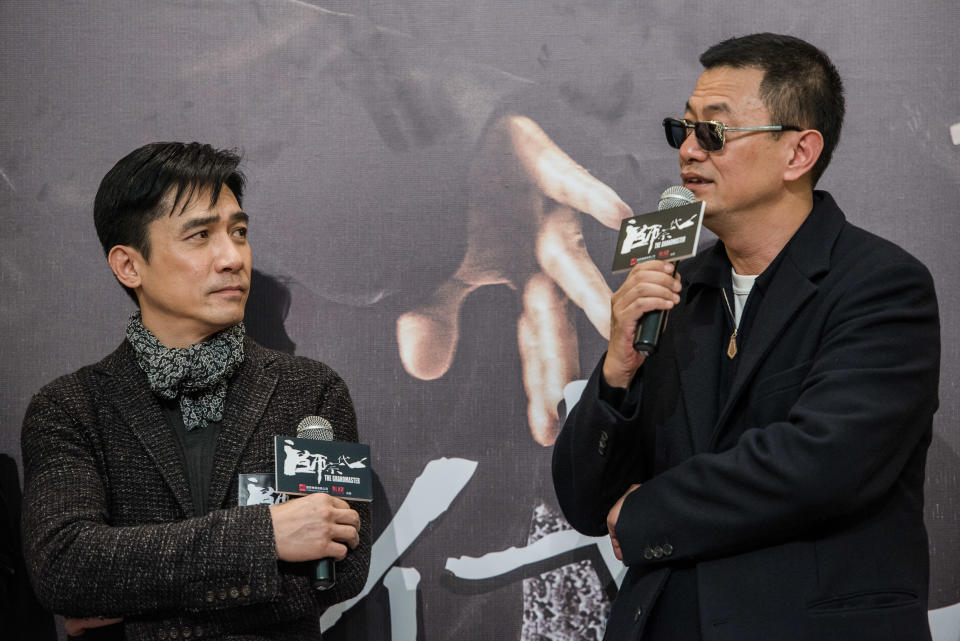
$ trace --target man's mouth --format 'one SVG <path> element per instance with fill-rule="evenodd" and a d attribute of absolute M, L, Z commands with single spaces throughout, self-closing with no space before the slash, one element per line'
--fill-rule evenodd
<path fill-rule="evenodd" d="M 228 286 L 214 290 L 210 293 L 217 294 L 241 294 L 245 292 L 246 288 L 242 286 L 238 285 Z"/>
<path fill-rule="evenodd" d="M 712 183 L 713 181 L 707 179 L 701 176 L 693 174 L 686 174 L 682 176 L 683 183 L 685 186 L 692 185 L 700 185 Z"/>

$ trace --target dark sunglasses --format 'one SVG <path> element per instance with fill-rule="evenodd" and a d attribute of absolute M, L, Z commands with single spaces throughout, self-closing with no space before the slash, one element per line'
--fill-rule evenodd
<path fill-rule="evenodd" d="M 697 142 L 703 150 L 711 152 L 723 150 L 725 143 L 725 131 L 804 131 L 800 127 L 785 125 L 776 125 L 743 127 L 729 126 L 719 121 L 701 121 L 693 122 L 685 119 L 665 118 L 663 124 L 668 144 L 678 150 L 693 129 Z"/>

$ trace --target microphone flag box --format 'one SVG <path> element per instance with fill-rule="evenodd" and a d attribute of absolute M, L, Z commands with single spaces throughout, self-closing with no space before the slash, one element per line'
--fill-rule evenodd
<path fill-rule="evenodd" d="M 613 273 L 629 270 L 638 263 L 653 259 L 668 261 L 676 261 L 694 256 L 697 250 L 705 206 L 705 202 L 694 202 L 689 204 L 635 216 L 622 220 L 613 263 Z"/>
<path fill-rule="evenodd" d="M 370 463 L 370 446 L 366 444 L 301 438 L 286 436 L 275 436 L 275 467 L 276 491 L 283 494 L 300 495 L 315 493 L 324 493 L 348 500 L 361 501 L 371 501 L 373 497 L 372 490 L 372 473 Z"/>

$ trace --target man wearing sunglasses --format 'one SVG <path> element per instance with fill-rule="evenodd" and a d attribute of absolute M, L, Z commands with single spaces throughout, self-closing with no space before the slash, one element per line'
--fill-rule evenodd
<path fill-rule="evenodd" d="M 930 640 L 927 618 L 928 551 L 923 519 L 924 464 L 938 402 L 939 322 L 933 283 L 927 268 L 900 248 L 848 223 L 832 195 L 814 189 L 838 142 L 844 111 L 842 80 L 825 54 L 802 40 L 770 33 L 722 41 L 700 56 L 704 69 L 681 117 L 663 120 L 668 143 L 679 150 L 682 183 L 706 204 L 705 224 L 720 238 L 715 246 L 677 267 L 653 260 L 636 266 L 613 297 L 610 345 L 562 430 L 554 451 L 554 482 L 565 516 L 582 533 L 611 536 L 616 554 L 629 568 L 608 622 L 606 639 L 778 641 Z M 648 357 L 632 350 L 633 329 L 644 312 L 671 310 L 658 350 Z"/>

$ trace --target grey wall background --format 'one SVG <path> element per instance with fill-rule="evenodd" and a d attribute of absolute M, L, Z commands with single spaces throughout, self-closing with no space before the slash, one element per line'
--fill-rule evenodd
<path fill-rule="evenodd" d="M 31 2 L 4 0 L 0 2 L 0 450 L 19 458 L 19 426 L 31 393 L 56 376 L 97 360 L 119 343 L 131 305 L 110 274 L 93 231 L 92 202 L 100 178 L 124 153 L 153 140 L 199 140 L 244 150 L 250 183 L 245 208 L 251 215 L 256 279 L 247 326 L 263 343 L 328 362 L 351 386 L 364 438 L 373 445 L 381 486 L 374 534 L 384 529 L 428 461 L 447 456 L 477 461 L 477 470 L 462 492 L 395 562 L 421 574 L 414 609 L 419 638 L 580 638 L 601 619 L 611 580 L 594 557 L 572 554 L 482 582 L 460 581 L 442 570 L 447 558 L 507 549 L 564 527 L 556 514 L 549 472 L 550 450 L 531 438 L 516 332 L 521 300 L 510 286 L 482 287 L 465 300 L 456 356 L 444 376 L 429 382 L 409 375 L 400 361 L 394 323 L 456 270 L 467 246 L 471 164 L 485 141 L 485 123 L 507 110 L 530 116 L 566 152 L 641 211 L 652 208 L 659 191 L 677 180 L 676 154 L 663 143 L 659 120 L 679 113 L 700 71 L 697 55 L 722 38 L 763 30 L 788 32 L 812 41 L 830 54 L 847 83 L 848 118 L 840 146 L 819 187 L 832 191 L 851 220 L 922 257 L 934 274 L 941 305 L 943 352 L 941 403 L 928 463 L 927 519 L 932 555 L 931 609 L 960 603 L 960 433 L 958 260 L 960 176 L 960 119 L 960 7 L 950 0 L 909 3 L 892 0 L 697 3 L 680 1 L 554 0 L 389 1 L 310 3 L 293 1 L 227 2 Z M 330 631 L 331 638 L 384 638 L 380 628 L 389 617 L 389 594 L 379 584 Z M 503 266 L 506 280 L 524 277 L 534 250 L 523 211 L 496 221 L 501 240 L 516 263 Z M 584 316 L 570 306 L 582 378 L 588 374 L 605 343 Z M 582 221 L 586 247 L 606 274 L 615 234 L 586 215 Z M 941 639 L 960 639 L 960 614 L 938 630 Z M 587 602 L 571 606 L 572 592 L 588 595 Z"/>

